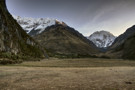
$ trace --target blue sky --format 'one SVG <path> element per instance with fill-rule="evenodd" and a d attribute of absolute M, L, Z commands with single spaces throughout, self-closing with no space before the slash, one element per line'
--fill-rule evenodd
<path fill-rule="evenodd" d="M 96 31 L 105 30 L 110 32 L 116 36 L 120 35 L 122 33 L 128 28 L 135 24 L 135 0 L 7 0 L 7 7 L 11 14 L 19 16 L 26 17 L 41 18 L 39 17 L 46 18 L 54 18 L 63 21 L 83 34 L 83 35 L 88 36 L 94 32 Z"/>

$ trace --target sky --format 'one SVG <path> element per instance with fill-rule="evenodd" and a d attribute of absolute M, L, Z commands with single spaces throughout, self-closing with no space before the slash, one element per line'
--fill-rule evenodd
<path fill-rule="evenodd" d="M 135 0 L 6 0 L 7 6 L 8 9 L 11 14 L 18 16 L 24 17 L 43 18 L 50 18 L 57 19 L 61 21 L 63 21 L 68 25 L 74 28 L 84 35 L 87 36 L 88 36 L 96 31 L 100 31 L 103 30 L 108 31 L 117 36 L 123 33 L 128 28 L 134 25 L 135 25 Z"/>

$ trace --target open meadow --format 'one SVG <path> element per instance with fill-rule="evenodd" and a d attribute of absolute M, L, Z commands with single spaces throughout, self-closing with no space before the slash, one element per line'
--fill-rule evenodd
<path fill-rule="evenodd" d="M 20 64 L 8 65 L 0 65 L 0 90 L 135 90 L 135 61 L 121 60 L 101 59 L 94 59 L 90 58 L 82 59 L 53 59 L 52 57 L 52 59 L 37 61 L 36 62 L 32 61 L 28 62 L 24 62 Z"/>

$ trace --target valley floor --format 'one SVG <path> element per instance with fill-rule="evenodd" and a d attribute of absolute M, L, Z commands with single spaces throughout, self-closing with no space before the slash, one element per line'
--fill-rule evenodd
<path fill-rule="evenodd" d="M 37 62 L 25 62 L 21 64 L 12 65 L 8 65 L 4 66 L 0 65 L 0 90 L 135 90 L 135 61 L 112 60 L 98 59 L 65 59 L 61 60 L 57 59 L 52 59 L 50 60 L 44 60 Z"/>

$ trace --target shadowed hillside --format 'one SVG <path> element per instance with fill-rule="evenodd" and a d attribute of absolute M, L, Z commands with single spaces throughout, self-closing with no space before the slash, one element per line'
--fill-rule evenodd
<path fill-rule="evenodd" d="M 40 34 L 34 37 L 42 46 L 46 47 L 46 48 L 48 52 L 51 56 L 70 57 L 89 57 L 94 54 L 99 52 L 99 51 L 95 45 L 87 39 L 81 34 L 72 28 L 68 27 L 70 26 L 66 26 L 58 24 L 56 25 L 51 26 L 47 28 L 46 29 L 46 30 Z"/>
<path fill-rule="evenodd" d="M 128 38 L 134 34 L 135 34 L 135 25 L 129 28 L 122 34 L 116 38 L 114 42 L 111 46 L 110 49 L 113 49 L 124 43 L 125 39 L 126 41 L 127 39 Z"/>
<path fill-rule="evenodd" d="M 10 58 L 14 59 L 23 58 L 28 59 L 25 57 L 31 57 L 38 58 L 43 57 L 43 53 L 42 52 L 39 48 L 38 44 L 29 36 L 26 33 L 18 24 L 13 18 L 8 11 L 6 7 L 5 0 L 0 0 L 0 58 Z"/>
<path fill-rule="evenodd" d="M 126 32 L 122 34 L 118 37 L 114 43 L 110 48 L 111 48 L 107 53 L 113 57 L 117 58 L 130 59 L 135 59 L 135 26 L 132 27 L 126 30 Z"/>
<path fill-rule="evenodd" d="M 123 52 L 122 57 L 122 58 L 127 59 L 134 59 L 135 61 L 135 33 L 134 35 L 130 37 L 125 41 L 123 45 L 119 46 L 118 49 L 119 50 Z"/>

